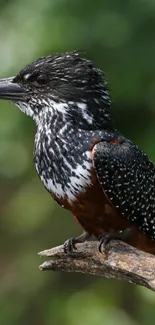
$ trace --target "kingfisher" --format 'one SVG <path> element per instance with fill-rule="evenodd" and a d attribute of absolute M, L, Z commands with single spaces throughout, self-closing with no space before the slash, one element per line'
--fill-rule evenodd
<path fill-rule="evenodd" d="M 100 252 L 108 244 L 111 239 L 119 239 L 141 250 L 155 254 L 155 167 L 146 154 L 136 145 L 120 133 L 115 126 L 111 110 L 111 102 L 106 79 L 101 70 L 97 68 L 91 60 L 87 59 L 75 51 L 39 58 L 26 66 L 14 77 L 0 80 L 0 99 L 9 100 L 36 122 L 36 132 L 34 144 L 34 163 L 37 172 L 46 189 L 57 203 L 71 212 L 83 229 L 81 236 L 69 238 L 64 244 L 64 251 L 68 254 L 77 249 L 76 244 L 87 240 L 93 235 L 98 239 Z"/>

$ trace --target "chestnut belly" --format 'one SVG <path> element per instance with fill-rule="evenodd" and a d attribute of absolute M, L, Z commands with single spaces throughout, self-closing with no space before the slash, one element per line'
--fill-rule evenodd
<path fill-rule="evenodd" d="M 125 229 L 129 227 L 133 229 L 133 234 L 126 242 L 131 245 L 145 251 L 150 253 L 155 254 L 155 241 L 154 241 L 148 237 L 141 231 L 128 219 L 122 216 L 115 208 L 109 200 L 98 181 L 96 177 L 93 182 L 93 185 L 86 189 L 85 193 L 81 193 L 77 196 L 75 201 L 71 203 L 67 200 L 63 200 L 61 203 L 66 209 L 70 210 L 75 218 L 80 224 L 84 230 L 90 233 L 96 237 L 100 235 L 105 232 L 113 232 Z"/>

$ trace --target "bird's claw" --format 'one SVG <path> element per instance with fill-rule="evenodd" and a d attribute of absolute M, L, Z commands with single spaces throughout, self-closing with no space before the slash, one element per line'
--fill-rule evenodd
<path fill-rule="evenodd" d="M 66 241 L 65 242 L 63 246 L 64 248 L 64 252 L 67 254 L 72 254 L 74 250 L 77 250 L 76 244 L 79 243 L 83 243 L 88 240 L 91 236 L 91 234 L 85 231 L 81 234 L 81 235 L 77 237 L 73 237 L 69 239 Z"/>
<path fill-rule="evenodd" d="M 102 253 L 102 247 L 104 247 L 104 249 L 107 253 L 108 249 L 108 245 L 109 243 L 112 239 L 115 240 L 115 239 L 118 240 L 125 241 L 131 237 L 133 233 L 133 229 L 131 228 L 125 228 L 127 229 L 117 231 L 117 232 L 104 233 L 99 236 L 98 239 L 100 241 L 99 248 L 98 248 L 100 253 Z"/>
<path fill-rule="evenodd" d="M 75 237 L 73 237 L 65 241 L 64 246 L 63 244 L 64 252 L 67 254 L 72 254 L 74 250 L 77 250 L 76 244 L 76 240 Z"/>
<path fill-rule="evenodd" d="M 98 239 L 100 242 L 99 246 L 98 248 L 100 253 L 104 252 L 103 251 L 102 248 L 104 247 L 105 250 L 107 250 L 107 246 L 111 239 L 111 235 L 110 237 L 111 234 L 107 233 L 105 233 L 101 234 L 98 238 Z"/>

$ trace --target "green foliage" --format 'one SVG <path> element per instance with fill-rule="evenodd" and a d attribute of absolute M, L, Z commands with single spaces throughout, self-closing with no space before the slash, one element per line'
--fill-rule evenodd
<path fill-rule="evenodd" d="M 81 231 L 72 219 L 68 212 L 63 211 L 53 201 L 40 182 L 34 170 L 32 157 L 35 126 L 31 119 L 25 116 L 9 103 L 1 102 L 0 107 L 0 244 L 1 251 L 0 261 L 0 324 L 5 325 L 61 325 L 112 325 L 116 323 L 122 325 L 155 324 L 155 295 L 148 290 L 124 283 L 86 276 L 78 274 L 42 273 L 37 269 L 40 261 L 36 253 L 41 250 L 62 243 L 65 239 L 77 234 Z M 143 148 L 155 163 L 155 149 L 154 145 L 155 127 L 155 0 L 120 1 L 56 0 L 11 0 L 9 1 L 0 1 L 0 77 L 4 77 L 14 75 L 25 65 L 37 57 L 52 53 L 80 49 L 86 52 L 87 56 L 105 71 L 110 81 L 109 85 L 114 103 L 113 113 L 120 130 Z"/>

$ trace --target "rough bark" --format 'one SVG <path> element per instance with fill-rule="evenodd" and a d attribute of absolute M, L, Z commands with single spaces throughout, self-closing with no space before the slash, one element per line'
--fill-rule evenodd
<path fill-rule="evenodd" d="M 108 252 L 104 253 L 104 249 L 102 255 L 98 250 L 98 242 L 94 241 L 90 241 L 83 244 L 77 244 L 77 250 L 70 255 L 64 254 L 63 246 L 59 246 L 48 250 L 45 250 L 39 253 L 40 256 L 52 257 L 52 259 L 41 264 L 39 268 L 42 270 L 63 271 L 68 272 L 79 272 L 99 276 L 103 276 L 107 278 L 114 278 L 123 280 L 134 283 L 134 284 L 141 285 L 155 291 L 155 256 L 141 251 L 134 248 L 122 242 L 118 241 L 111 241 L 109 247 Z"/>

